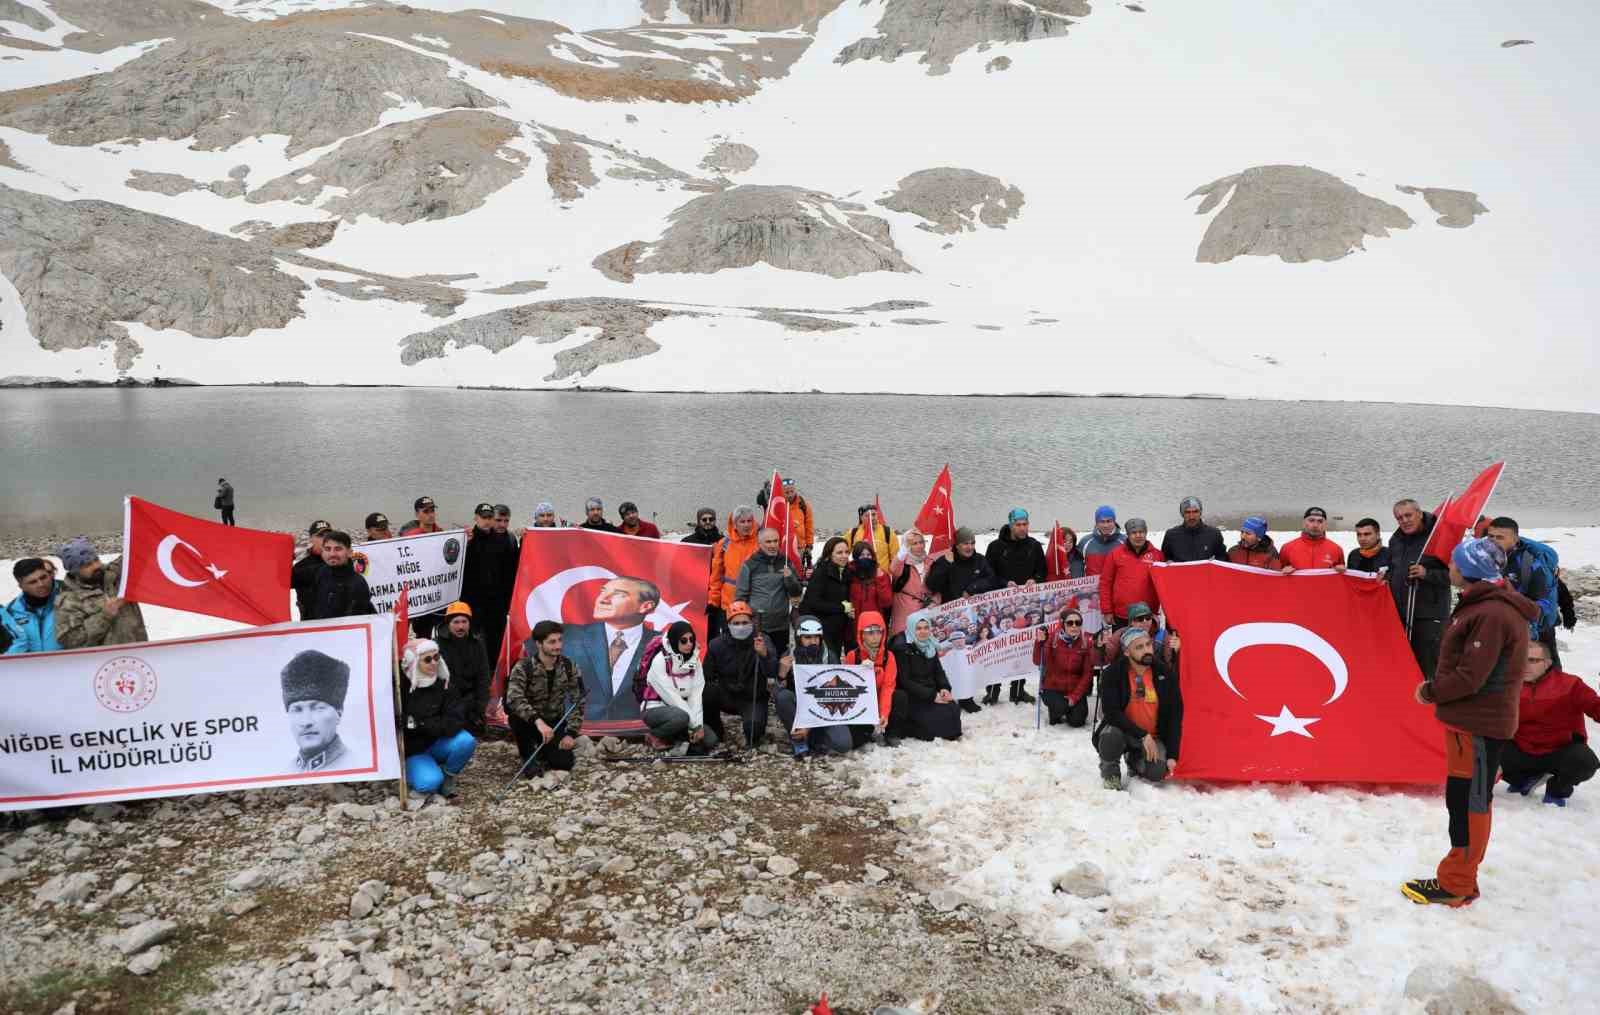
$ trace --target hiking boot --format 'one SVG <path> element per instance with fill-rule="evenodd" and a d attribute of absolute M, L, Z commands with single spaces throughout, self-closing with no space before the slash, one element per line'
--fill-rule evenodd
<path fill-rule="evenodd" d="M 448 798 L 453 798 L 458 794 L 457 781 L 457 776 L 446 772 L 437 791 L 439 795 Z"/>
<path fill-rule="evenodd" d="M 1551 804 L 1564 809 L 1567 804 L 1567 797 L 1558 797 L 1553 795 L 1551 791 L 1547 788 L 1542 800 L 1543 804 Z"/>
<path fill-rule="evenodd" d="M 1534 775 L 1517 782 L 1506 780 L 1508 792 L 1515 793 L 1525 797 L 1530 795 L 1532 791 L 1544 782 L 1549 779 L 1549 775 Z"/>
<path fill-rule="evenodd" d="M 1031 704 L 1035 703 L 1036 698 L 1026 690 L 1025 682 L 1020 680 L 1013 683 L 1013 702 L 1020 704 Z"/>
<path fill-rule="evenodd" d="M 696 757 L 704 757 L 709 755 L 709 751 L 704 742 L 701 741 L 690 743 L 687 748 L 686 755 Z"/>
<path fill-rule="evenodd" d="M 1103 774 L 1102 783 L 1105 789 L 1121 791 L 1123 787 L 1120 775 Z"/>
<path fill-rule="evenodd" d="M 543 765 L 535 761 L 519 772 L 519 778 L 528 780 L 535 779 L 542 777 L 544 773 Z"/>
<path fill-rule="evenodd" d="M 964 712 L 971 713 L 977 713 L 982 711 L 981 707 L 971 698 L 960 699 L 958 703 L 960 707 Z"/>
<path fill-rule="evenodd" d="M 660 738 L 651 733 L 646 733 L 644 738 L 647 746 L 656 751 L 664 751 L 673 746 L 671 742 Z"/>
<path fill-rule="evenodd" d="M 1435 904 L 1457 907 L 1468 905 L 1476 899 L 1476 895 L 1466 897 L 1457 895 L 1444 888 L 1437 879 L 1413 879 L 1402 884 L 1401 888 L 1402 894 L 1415 903 L 1424 905 Z"/>
<path fill-rule="evenodd" d="M 886 734 L 883 737 L 882 742 L 884 747 L 891 748 L 898 748 L 901 744 L 901 738 L 893 735 Z"/>

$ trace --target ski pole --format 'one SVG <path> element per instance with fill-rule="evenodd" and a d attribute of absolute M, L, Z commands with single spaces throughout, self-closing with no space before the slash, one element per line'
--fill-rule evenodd
<path fill-rule="evenodd" d="M 555 739 L 554 733 L 556 729 L 562 728 L 565 722 L 576 708 L 578 704 L 572 703 L 566 710 L 552 729 L 552 736 L 542 742 L 523 764 L 515 776 L 497 796 L 494 803 L 498 805 L 505 795 L 517 782 L 546 746 Z"/>

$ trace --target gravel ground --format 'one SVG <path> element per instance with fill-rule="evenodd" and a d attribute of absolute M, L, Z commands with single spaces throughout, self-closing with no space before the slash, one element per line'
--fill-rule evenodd
<path fill-rule="evenodd" d="M 10 931 L 0 945 L 0 1011 L 90 1013 L 183 1011 L 802 1012 L 825 990 L 840 1015 L 894 1005 L 900 1012 L 1135 1012 L 1144 1007 L 1084 958 L 1043 950 L 1024 941 L 1009 922 L 945 886 L 940 871 L 916 866 L 917 845 L 877 804 L 858 797 L 850 759 L 798 765 L 785 755 L 755 754 L 746 764 L 606 762 L 636 748 L 584 740 L 577 770 L 519 784 L 498 806 L 492 798 L 516 771 L 516 752 L 504 741 L 483 744 L 454 804 L 433 796 L 402 811 L 393 783 L 320 786 L 103 805 L 52 816 L 24 815 L 0 835 L 0 898 Z"/>

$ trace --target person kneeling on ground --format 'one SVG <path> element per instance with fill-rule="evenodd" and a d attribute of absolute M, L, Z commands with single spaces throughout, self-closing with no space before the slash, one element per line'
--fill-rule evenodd
<path fill-rule="evenodd" d="M 1139 627 L 1125 627 L 1120 633 L 1122 655 L 1102 675 L 1100 687 L 1101 714 L 1091 740 L 1099 752 L 1101 773 L 1106 789 L 1122 789 L 1122 760 L 1126 759 L 1130 773 L 1152 782 L 1161 782 L 1176 768 L 1181 737 L 1183 707 L 1177 674 L 1158 658 L 1151 636 Z"/>
<path fill-rule="evenodd" d="M 867 611 L 861 614 L 857 624 L 857 648 L 846 654 L 843 662 L 847 665 L 864 665 L 872 668 L 878 702 L 878 721 L 876 725 L 864 724 L 847 726 L 854 746 L 859 747 L 870 741 L 876 741 L 888 747 L 898 746 L 899 738 L 887 732 L 896 707 L 909 709 L 910 703 L 907 693 L 897 689 L 898 669 L 894 655 L 889 651 L 886 624 L 882 615 L 875 611 Z"/>
<path fill-rule="evenodd" d="M 668 747 L 683 741 L 687 755 L 703 756 L 719 744 L 718 736 L 704 726 L 703 697 L 705 683 L 693 628 L 686 621 L 677 621 L 670 625 L 659 650 L 649 662 L 640 709 L 642 718 L 652 735 Z"/>
<path fill-rule="evenodd" d="M 765 736 L 768 713 L 769 686 L 780 676 L 779 656 L 763 634 L 756 631 L 754 613 L 744 601 L 734 601 L 728 606 L 725 632 L 710 642 L 704 662 L 706 688 L 704 694 L 705 723 L 721 742 L 728 739 L 723 724 L 723 712 L 742 717 L 746 746 L 752 750 L 758 748 Z"/>
<path fill-rule="evenodd" d="M 803 761 L 812 755 L 843 754 L 852 749 L 854 742 L 848 726 L 826 726 L 809 729 L 793 729 L 798 704 L 794 686 L 793 665 L 823 665 L 837 663 L 838 659 L 825 644 L 823 625 L 817 617 L 807 615 L 800 618 L 797 628 L 796 641 L 787 672 L 782 675 L 773 697 L 780 721 L 789 732 L 794 756 L 797 761 Z"/>
<path fill-rule="evenodd" d="M 1091 639 L 1084 633 L 1082 615 L 1076 608 L 1068 607 L 1061 611 L 1056 631 L 1052 634 L 1042 627 L 1036 631 L 1032 657 L 1035 664 L 1043 664 L 1040 698 L 1048 711 L 1050 725 L 1063 723 L 1080 728 L 1086 725 L 1088 712 L 1088 693 L 1092 685 L 1098 654 Z"/>
<path fill-rule="evenodd" d="M 961 708 L 957 704 L 938 655 L 938 645 L 934 638 L 931 612 L 923 609 L 907 619 L 907 638 L 896 649 L 897 689 L 906 692 L 905 707 L 897 702 L 892 709 L 893 731 L 896 736 L 908 736 L 921 740 L 945 739 L 952 740 L 961 738 Z"/>
<path fill-rule="evenodd" d="M 1523 669 L 1517 728 L 1512 741 L 1505 746 L 1501 759 L 1501 774 L 1511 791 L 1526 796 L 1548 777 L 1543 803 L 1564 807 L 1577 785 L 1593 777 L 1600 768 L 1600 761 L 1586 739 L 1585 716 L 1600 723 L 1600 696 L 1579 678 L 1555 668 L 1547 644 L 1530 639 Z"/>
<path fill-rule="evenodd" d="M 478 741 L 465 728 L 467 704 L 458 687 L 451 687 L 449 670 L 435 641 L 423 639 L 410 641 L 403 652 L 402 667 L 406 680 L 402 686 L 401 707 L 404 718 L 404 749 L 407 781 L 411 790 L 424 796 L 436 792 L 447 798 L 456 796 L 456 779 L 474 755 Z"/>
<path fill-rule="evenodd" d="M 554 621 L 544 620 L 537 623 L 525 648 L 526 654 L 512 669 L 507 680 L 504 704 L 520 757 L 525 766 L 522 774 L 526 778 L 534 777 L 544 768 L 570 771 L 575 765 L 574 749 L 586 709 L 587 690 L 580 671 L 574 662 L 561 654 L 563 625 Z M 539 760 L 530 766 L 527 762 L 536 752 Z"/>

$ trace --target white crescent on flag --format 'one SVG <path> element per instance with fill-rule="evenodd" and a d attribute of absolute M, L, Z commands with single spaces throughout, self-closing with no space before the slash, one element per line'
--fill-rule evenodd
<path fill-rule="evenodd" d="M 174 534 L 169 534 L 159 543 L 156 555 L 158 568 L 166 579 L 176 585 L 186 588 L 197 588 L 206 584 L 206 580 L 196 581 L 184 578 L 176 570 L 173 564 L 172 555 L 175 548 L 182 545 L 198 558 L 200 553 L 191 545 Z"/>
<path fill-rule="evenodd" d="M 1215 666 L 1225 685 L 1241 699 L 1246 698 L 1234 684 L 1229 671 L 1229 663 L 1234 654 L 1247 647 L 1258 645 L 1284 645 L 1302 649 L 1321 661 L 1333 678 L 1333 693 L 1324 704 L 1331 704 L 1344 694 L 1348 681 L 1348 668 L 1342 656 L 1328 641 L 1301 625 L 1286 623 L 1256 622 L 1235 625 L 1226 629 L 1215 641 L 1213 655 Z"/>

